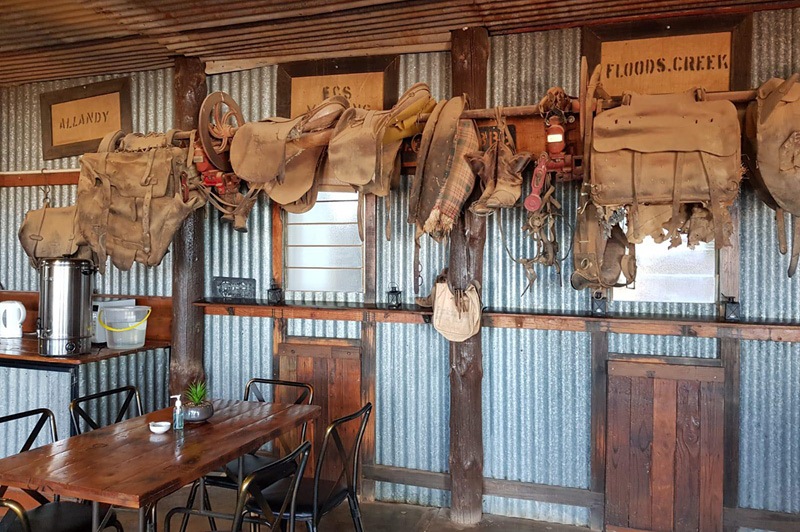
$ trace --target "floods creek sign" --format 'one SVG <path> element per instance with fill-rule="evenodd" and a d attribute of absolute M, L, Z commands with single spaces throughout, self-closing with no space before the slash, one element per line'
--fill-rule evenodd
<path fill-rule="evenodd" d="M 43 148 L 44 159 L 52 159 L 81 154 L 96 150 L 101 139 L 108 133 L 122 129 L 127 132 L 131 132 L 130 78 L 121 78 L 99 83 L 75 87 L 58 91 L 42 94 L 40 98 L 41 105 Z"/>
<path fill-rule="evenodd" d="M 724 91 L 729 89 L 731 66 L 731 34 L 727 32 L 705 34 L 650 38 L 632 40 L 603 42 L 601 46 L 601 80 L 604 88 L 612 95 L 619 95 L 627 91 L 645 94 L 680 92 L 699 86 L 709 91 Z"/>

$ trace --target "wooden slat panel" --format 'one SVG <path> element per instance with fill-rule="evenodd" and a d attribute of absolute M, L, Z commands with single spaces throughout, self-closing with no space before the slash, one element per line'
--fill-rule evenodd
<path fill-rule="evenodd" d="M 723 465 L 724 387 L 722 383 L 703 382 L 700 388 L 700 416 L 702 425 L 700 439 L 700 530 L 712 532 L 722 530 L 723 484 Z"/>
<path fill-rule="evenodd" d="M 650 378 L 674 380 L 724 382 L 724 371 L 723 367 L 675 366 L 667 364 L 648 364 L 613 361 L 608 366 L 609 375 L 626 376 L 633 378 Z"/>
<path fill-rule="evenodd" d="M 675 474 L 675 490 L 674 525 L 676 530 L 687 531 L 699 530 L 699 481 L 698 474 L 700 466 L 700 433 L 699 382 L 678 381 L 677 388 L 677 430 L 676 434 L 677 444 Z"/>
<path fill-rule="evenodd" d="M 654 394 L 653 379 L 645 378 L 631 378 L 630 420 L 630 491 L 629 526 L 640 529 L 651 529 L 651 455 L 653 439 L 653 410 Z"/>
<path fill-rule="evenodd" d="M 669 380 L 654 380 L 653 428 L 653 444 L 651 485 L 652 503 L 652 520 L 651 525 L 653 530 L 667 532 L 673 530 L 674 494 L 674 477 L 676 442 L 676 405 L 677 397 L 676 382 Z"/>
<path fill-rule="evenodd" d="M 606 524 L 628 526 L 630 488 L 629 465 L 630 424 L 631 392 L 631 378 L 625 377 L 609 376 L 607 449 L 606 464 Z"/>

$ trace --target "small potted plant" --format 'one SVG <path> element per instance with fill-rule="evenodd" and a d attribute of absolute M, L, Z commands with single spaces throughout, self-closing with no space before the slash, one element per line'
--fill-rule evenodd
<path fill-rule="evenodd" d="M 198 422 L 205 421 L 213 415 L 213 405 L 207 398 L 207 384 L 203 381 L 195 381 L 189 385 L 184 394 L 186 399 L 184 406 L 184 418 L 186 422 Z"/>

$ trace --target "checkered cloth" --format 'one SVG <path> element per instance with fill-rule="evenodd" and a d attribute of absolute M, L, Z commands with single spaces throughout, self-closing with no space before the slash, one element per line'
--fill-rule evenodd
<path fill-rule="evenodd" d="M 444 185 L 440 191 L 434 207 L 424 225 L 424 231 L 429 234 L 438 241 L 450 232 L 466 201 L 473 189 L 475 182 L 475 176 L 464 155 L 477 151 L 480 147 L 478 134 L 475 123 L 471 120 L 461 118 L 458 125 L 452 152 L 449 157 L 444 179 Z"/>

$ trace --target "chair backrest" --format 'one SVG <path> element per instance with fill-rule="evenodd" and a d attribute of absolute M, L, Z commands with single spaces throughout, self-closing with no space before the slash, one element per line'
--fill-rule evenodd
<path fill-rule="evenodd" d="M 285 457 L 253 471 L 244 480 L 238 492 L 236 509 L 234 513 L 235 518 L 232 527 L 232 532 L 237 532 L 241 530 L 247 502 L 252 501 L 257 505 L 261 512 L 260 520 L 266 521 L 272 531 L 282 523 L 280 517 L 289 513 L 288 532 L 294 532 L 295 528 L 296 499 L 299 486 L 304 474 L 311 448 L 310 442 L 304 441 L 301 445 Z M 286 478 L 291 479 L 286 487 L 286 494 L 280 508 L 272 509 L 261 492 L 276 482 Z"/>
<path fill-rule="evenodd" d="M 320 509 L 327 506 L 327 501 L 334 498 L 345 489 L 350 497 L 356 497 L 358 489 L 358 474 L 360 447 L 369 417 L 373 407 L 372 403 L 367 403 L 364 407 L 352 414 L 334 420 L 327 428 L 316 466 L 314 481 L 313 503 L 314 511 L 313 522 L 318 523 L 320 517 L 319 513 Z M 335 488 L 329 493 L 325 495 L 325 499 L 320 500 L 319 486 L 325 464 L 335 459 L 337 463 L 335 471 Z"/>
<path fill-rule="evenodd" d="M 141 416 L 143 411 L 138 389 L 133 386 L 125 386 L 103 391 L 77 398 L 70 402 L 69 408 L 73 426 L 77 434 L 83 433 L 80 422 L 82 419 L 91 431 L 105 425 L 118 423 L 126 418 L 129 408 L 133 407 L 133 416 Z M 114 415 L 114 406 L 118 407 Z M 86 407 L 93 413 L 87 412 Z M 90 406 L 85 403 L 92 403 Z M 99 402 L 96 400 L 104 400 Z"/>
<path fill-rule="evenodd" d="M 298 405 L 308 405 L 312 404 L 314 394 L 313 385 L 306 383 L 274 379 L 258 378 L 252 378 L 246 383 L 244 394 L 244 400 L 251 400 L 251 397 L 260 402 L 270 402 L 270 395 L 267 390 L 271 387 L 273 401 L 290 403 Z M 284 448 L 284 452 L 289 452 L 295 447 L 288 442 L 287 437 L 283 436 L 277 439 Z M 302 424 L 298 441 L 302 442 L 306 440 L 307 422 Z"/>
<path fill-rule="evenodd" d="M 49 441 L 46 443 L 51 443 L 57 440 L 57 436 L 55 419 L 53 413 L 48 409 L 40 408 L 0 417 L 0 425 L 28 418 L 37 418 L 33 427 L 19 451 L 20 453 L 29 451 L 47 425 L 49 427 Z M 23 490 L 41 504 L 45 504 L 48 500 L 37 492 L 32 490 Z M 0 485 L 0 497 L 1 499 L 9 487 Z"/>

